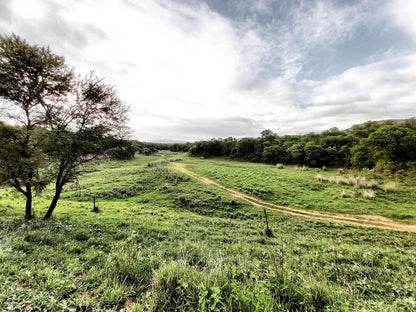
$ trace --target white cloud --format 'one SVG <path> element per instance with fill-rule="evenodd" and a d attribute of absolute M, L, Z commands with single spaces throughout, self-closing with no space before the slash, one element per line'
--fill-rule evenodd
<path fill-rule="evenodd" d="M 284 20 L 277 20 L 271 25 L 267 25 L 265 31 L 270 42 L 270 53 L 278 57 L 279 67 L 282 72 L 282 76 L 286 79 L 294 81 L 302 71 L 305 63 L 308 59 L 310 53 L 317 48 L 328 48 L 334 45 L 347 40 L 352 36 L 354 32 L 364 21 L 369 23 L 367 16 L 366 2 L 362 2 L 357 5 L 351 6 L 346 5 L 342 7 L 336 5 L 331 1 L 315 0 L 317 1 L 301 1 L 299 6 L 295 7 L 288 11 L 288 21 Z"/>
<path fill-rule="evenodd" d="M 332 0 L 302 1 L 300 6 L 288 8 L 286 19 L 272 20 L 268 23 L 260 24 L 251 19 L 235 22 L 211 10 L 202 2 L 196 1 L 189 5 L 179 2 L 149 0 L 116 2 L 91 0 L 71 1 L 38 0 L 34 1 L 14 0 L 7 8 L 14 13 L 12 18 L 0 19 L 0 27 L 7 33 L 15 32 L 32 43 L 50 46 L 53 52 L 66 57 L 69 64 L 74 65 L 79 72 L 87 72 L 92 68 L 118 89 L 121 98 L 131 106 L 131 125 L 137 138 L 146 140 L 157 139 L 207 139 L 219 136 L 257 136 L 262 129 L 269 128 L 281 134 L 323 130 L 333 126 L 347 128 L 354 123 L 374 119 L 410 117 L 416 115 L 414 106 L 416 102 L 415 89 L 416 55 L 396 58 L 389 55 L 389 60 L 352 68 L 339 75 L 320 81 L 298 80 L 310 53 L 317 48 L 326 48 L 351 39 L 358 28 L 368 20 L 368 0 L 353 6 L 338 6 Z M 264 0 L 251 7 L 252 14 L 266 14 L 273 1 Z M 408 31 L 412 31 L 412 22 L 402 24 Z M 411 2 L 398 1 L 410 6 Z"/>
<path fill-rule="evenodd" d="M 415 42 L 416 40 L 416 20 L 415 16 L 416 12 L 416 1 L 412 0 L 393 0 L 386 5 L 386 15 L 391 17 L 391 18 L 396 25 L 406 31 Z"/>
<path fill-rule="evenodd" d="M 370 119 L 377 120 L 396 118 L 408 118 L 416 116 L 416 71 L 416 54 L 352 68 L 337 76 L 332 77 L 322 82 L 313 84 L 309 89 L 310 103 L 300 111 L 306 117 L 298 119 L 302 121 L 315 120 L 315 125 L 310 128 L 319 131 L 328 128 L 330 122 L 334 125 L 347 128 L 353 123 L 363 122 Z"/>

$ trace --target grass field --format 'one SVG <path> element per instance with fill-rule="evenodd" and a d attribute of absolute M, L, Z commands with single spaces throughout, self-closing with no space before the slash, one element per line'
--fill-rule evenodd
<path fill-rule="evenodd" d="M 68 185 L 51 221 L 36 219 L 24 222 L 24 201 L 11 189 L 0 189 L 0 311 L 272 311 L 416 311 L 416 233 L 363 228 L 293 217 L 270 211 L 268 217 L 273 235 L 265 235 L 264 215 L 262 210 L 172 169 L 168 161 L 156 166 L 148 166 L 149 162 L 170 157 L 138 156 L 134 160 L 120 162 L 108 161 L 98 164 L 80 178 L 79 185 Z M 322 211 L 380 215 L 411 224 L 416 224 L 415 200 L 416 180 L 411 176 L 389 177 L 387 181 L 395 181 L 397 186 L 393 193 L 383 190 L 385 179 L 368 172 L 370 177 L 378 180 L 373 200 L 359 195 L 361 190 L 355 187 L 316 180 L 317 170 L 300 171 L 293 168 L 278 169 L 272 166 L 234 162 L 218 159 L 204 160 L 182 156 L 184 167 L 226 185 L 269 201 L 301 208 Z M 35 214 L 41 217 L 52 195 L 52 190 L 47 190 L 35 200 Z M 100 213 L 91 213 L 93 196 L 97 197 Z M 320 171 L 324 177 L 337 176 L 336 171 Z M 356 192 L 355 196 L 341 196 L 343 192 Z"/>
<path fill-rule="evenodd" d="M 198 159 L 187 158 L 187 167 L 200 174 L 218 181 L 222 184 L 243 192 L 254 195 L 262 199 L 278 204 L 313 210 L 340 213 L 375 215 L 386 217 L 394 220 L 411 224 L 416 224 L 416 175 L 403 173 L 391 176 L 382 176 L 371 171 L 355 172 L 345 170 L 339 174 L 336 169 L 324 171 L 320 169 L 310 168 L 306 171 L 298 170 L 294 166 L 278 169 L 274 166 L 251 163 L 246 163 L 221 159 L 209 159 L 202 162 Z M 351 176 L 361 176 L 366 177 L 368 181 L 374 181 L 378 184 L 372 187 L 376 196 L 370 201 L 361 194 L 368 188 L 358 188 L 351 185 L 332 183 L 327 180 L 331 178 L 343 177 L 347 179 Z M 396 186 L 394 191 L 386 192 L 384 188 L 385 184 L 393 181 Z M 321 181 L 317 179 L 318 174 L 328 181 Z"/>

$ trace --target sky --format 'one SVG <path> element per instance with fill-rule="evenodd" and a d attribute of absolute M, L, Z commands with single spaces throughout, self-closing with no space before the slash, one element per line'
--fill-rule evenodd
<path fill-rule="evenodd" d="M 129 105 L 131 138 L 143 141 L 173 140 L 190 141 L 230 137 L 259 137 L 262 130 L 269 129 L 280 135 L 319 132 L 334 127 L 344 129 L 369 120 L 416 118 L 416 0 L 164 0 L 0 0 L 0 35 L 16 34 L 31 44 L 49 47 L 55 54 L 60 55 L 81 75 L 93 70 L 107 83 L 115 87 L 122 101 Z"/>

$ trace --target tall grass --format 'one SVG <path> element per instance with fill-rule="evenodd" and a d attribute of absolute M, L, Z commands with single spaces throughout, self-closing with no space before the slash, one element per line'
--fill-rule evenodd
<path fill-rule="evenodd" d="M 334 177 L 335 176 L 330 176 L 328 180 L 329 182 L 334 183 L 341 185 L 346 185 L 361 188 L 369 188 L 371 189 L 377 187 L 378 183 L 376 180 L 369 180 L 364 176 L 355 176 L 351 175 L 347 177 L 342 176 L 338 176 Z"/>
<path fill-rule="evenodd" d="M 123 311 L 269 311 L 410 311 L 414 310 L 416 265 L 414 261 L 415 234 L 355 227 L 315 220 L 308 220 L 271 211 L 267 218 L 273 230 L 273 237 L 265 236 L 263 211 L 163 166 L 146 167 L 150 157 L 139 157 L 125 162 L 105 162 L 97 166 L 97 170 L 79 178 L 85 194 L 109 194 L 100 204 L 103 213 L 93 214 L 87 198 L 75 196 L 76 191 L 67 188 L 54 219 L 24 221 L 24 202 L 2 189 L 0 195 L 0 311 Z M 270 170 L 270 166 L 245 163 L 189 160 L 184 156 L 187 168 L 234 188 L 250 187 L 254 191 L 262 190 L 266 200 L 280 202 L 287 199 L 289 205 L 320 204 L 337 200 L 341 187 L 315 181 L 316 171 L 298 172 L 289 167 L 282 171 Z M 388 206 L 395 205 L 391 211 L 400 215 L 400 208 L 413 192 L 403 192 L 406 197 L 380 195 L 381 200 L 365 201 L 360 198 L 340 200 L 340 207 L 352 207 L 350 213 L 374 211 L 386 200 Z M 139 186 L 125 198 L 114 192 L 115 188 L 123 191 L 135 185 Z M 35 207 L 46 207 L 49 200 L 37 196 Z M 347 196 L 359 189 L 345 187 Z M 53 196 L 53 190 L 46 189 L 44 196 Z M 405 205 L 403 215 L 412 213 Z M 413 183 L 402 183 L 406 188 Z"/>
<path fill-rule="evenodd" d="M 148 163 L 147 164 L 148 167 L 152 167 L 159 166 L 166 163 L 166 160 L 164 159 L 158 159 L 160 160 L 156 160 Z"/>
<path fill-rule="evenodd" d="M 329 180 L 322 175 L 321 174 L 317 174 L 316 179 L 319 181 L 321 181 L 324 182 Z"/>
<path fill-rule="evenodd" d="M 375 192 L 373 190 L 369 189 L 364 189 L 363 191 L 362 189 L 362 194 L 365 199 L 374 199 L 375 197 Z"/>
<path fill-rule="evenodd" d="M 397 186 L 395 182 L 388 182 L 384 184 L 384 191 L 388 194 L 395 192 L 397 190 Z"/>

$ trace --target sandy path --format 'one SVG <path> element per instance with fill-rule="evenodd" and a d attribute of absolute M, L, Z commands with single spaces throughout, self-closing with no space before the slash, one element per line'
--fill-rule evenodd
<path fill-rule="evenodd" d="M 199 175 L 185 168 L 179 164 L 174 164 L 173 168 L 192 177 L 200 182 L 211 186 L 221 190 L 228 194 L 245 201 L 256 207 L 276 211 L 295 216 L 311 219 L 327 221 L 363 227 L 367 227 L 410 232 L 416 232 L 416 225 L 409 225 L 394 221 L 384 217 L 376 216 L 355 215 L 343 214 L 334 214 L 311 211 L 279 205 L 265 201 L 224 186 L 214 181 Z"/>

